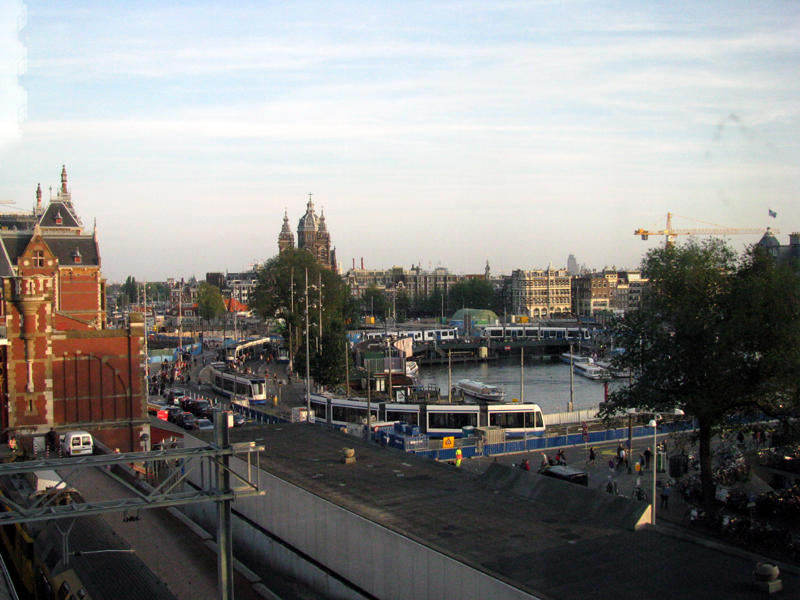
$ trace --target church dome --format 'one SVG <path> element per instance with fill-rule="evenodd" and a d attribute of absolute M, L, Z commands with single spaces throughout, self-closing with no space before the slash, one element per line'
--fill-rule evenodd
<path fill-rule="evenodd" d="M 767 228 L 766 232 L 758 243 L 758 245 L 767 248 L 775 248 L 780 246 L 780 243 L 774 235 L 771 230 L 771 228 Z"/>
<path fill-rule="evenodd" d="M 315 214 L 313 201 L 309 200 L 306 213 L 300 220 L 298 226 L 298 230 L 315 231 L 319 228 L 319 217 Z"/>

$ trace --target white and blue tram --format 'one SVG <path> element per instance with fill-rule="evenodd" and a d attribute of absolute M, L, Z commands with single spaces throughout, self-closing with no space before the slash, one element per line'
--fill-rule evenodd
<path fill-rule="evenodd" d="M 541 340 L 541 341 L 552 340 L 586 341 L 591 340 L 591 331 L 585 328 L 571 327 L 544 327 L 529 325 L 514 325 L 512 326 L 490 326 L 484 327 L 481 333 L 481 337 L 487 339 L 514 339 Z"/>
<path fill-rule="evenodd" d="M 481 404 L 461 403 L 381 403 L 371 403 L 370 410 L 373 421 L 386 422 L 400 421 L 420 427 L 422 433 L 434 438 L 453 436 L 462 437 L 464 428 L 494 426 L 504 428 L 508 437 L 545 435 L 545 427 L 541 407 L 532 403 Z M 315 421 L 332 426 L 343 427 L 353 423 L 366 422 L 367 403 L 364 399 L 340 398 L 312 394 L 310 399 Z"/>
<path fill-rule="evenodd" d="M 382 331 L 372 330 L 356 331 L 349 334 L 351 341 L 358 342 L 365 340 L 381 338 L 390 335 L 402 338 L 405 337 L 412 337 L 414 342 L 418 343 L 435 341 L 439 342 L 444 341 L 455 341 L 459 339 L 458 329 L 454 328 L 440 328 L 436 329 L 404 330 L 389 331 L 388 334 Z"/>
<path fill-rule="evenodd" d="M 266 390 L 266 381 L 264 377 L 227 370 L 225 363 L 211 363 L 210 384 L 215 391 L 227 397 L 235 398 L 237 400 L 246 400 L 253 404 L 266 404 L 267 399 Z"/>

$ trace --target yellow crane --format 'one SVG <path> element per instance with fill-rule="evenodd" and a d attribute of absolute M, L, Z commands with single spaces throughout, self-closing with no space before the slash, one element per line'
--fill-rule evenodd
<path fill-rule="evenodd" d="M 730 228 L 708 223 L 708 225 L 714 225 L 715 228 L 672 229 L 672 216 L 680 216 L 673 213 L 667 213 L 666 229 L 660 230 L 649 230 L 640 228 L 634 231 L 634 235 L 640 235 L 643 240 L 647 240 L 650 235 L 665 235 L 667 245 L 671 245 L 675 243 L 676 236 L 681 235 L 718 235 L 741 234 L 763 234 L 765 229 L 754 229 Z M 780 229 L 766 228 L 766 231 L 774 233 L 780 233 Z"/>

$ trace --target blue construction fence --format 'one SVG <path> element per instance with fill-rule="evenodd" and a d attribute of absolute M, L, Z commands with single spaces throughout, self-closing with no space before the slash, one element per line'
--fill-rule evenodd
<path fill-rule="evenodd" d="M 471 437 L 460 440 L 463 445 L 457 448 L 430 449 L 413 451 L 415 454 L 438 460 L 455 460 L 457 449 L 461 450 L 463 458 L 543 451 L 554 448 L 598 444 L 611 441 L 617 441 L 621 442 L 628 439 L 628 427 L 589 432 L 588 438 L 585 442 L 581 433 L 558 436 L 529 437 L 525 439 L 509 439 L 502 443 L 490 444 L 484 444 L 481 448 Z M 694 421 L 683 421 L 658 426 L 658 434 L 665 434 L 692 430 L 696 427 Z M 654 428 L 647 426 L 637 426 L 632 428 L 632 439 L 654 437 Z"/>

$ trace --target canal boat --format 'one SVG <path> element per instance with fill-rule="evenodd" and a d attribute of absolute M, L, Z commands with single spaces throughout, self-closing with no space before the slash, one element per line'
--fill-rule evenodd
<path fill-rule="evenodd" d="M 590 357 L 567 353 L 562 353 L 560 356 L 561 361 L 567 364 L 591 364 L 595 361 Z"/>
<path fill-rule="evenodd" d="M 464 379 L 457 382 L 454 387 L 462 392 L 463 395 L 470 396 L 481 400 L 502 402 L 505 396 L 505 391 L 500 387 L 472 380 Z"/>
<path fill-rule="evenodd" d="M 611 378 L 608 371 L 592 363 L 574 363 L 573 368 L 575 373 L 591 379 L 598 380 Z"/>

